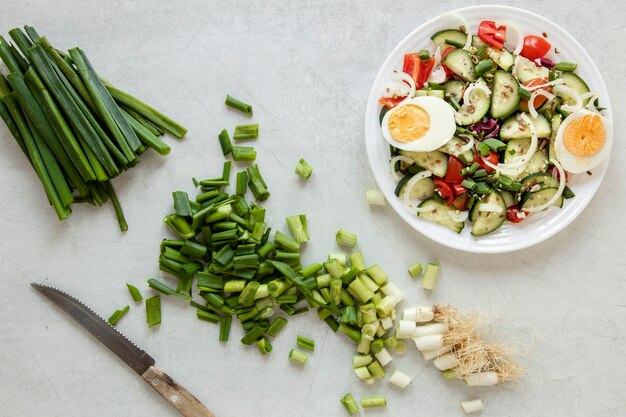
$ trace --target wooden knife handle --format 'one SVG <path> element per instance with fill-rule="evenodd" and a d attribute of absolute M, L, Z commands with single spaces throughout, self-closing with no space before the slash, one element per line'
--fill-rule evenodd
<path fill-rule="evenodd" d="M 206 408 L 200 401 L 184 388 L 177 383 L 168 375 L 156 367 L 152 366 L 141 376 L 144 380 L 171 404 L 185 417 L 215 417 L 215 415 Z"/>

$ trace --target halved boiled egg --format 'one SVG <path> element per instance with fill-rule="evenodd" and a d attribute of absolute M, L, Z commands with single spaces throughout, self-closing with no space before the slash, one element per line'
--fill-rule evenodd
<path fill-rule="evenodd" d="M 599 114 L 588 110 L 582 109 L 568 116 L 562 123 L 558 129 L 554 144 L 556 156 L 564 170 L 574 173 L 579 173 L 591 170 L 598 165 L 609 155 L 612 145 L 613 130 L 611 122 Z"/>
<path fill-rule="evenodd" d="M 382 132 L 385 139 L 393 146 L 403 150 L 425 152 L 436 150 L 450 140 L 454 135 L 456 128 L 454 116 L 454 109 L 446 102 L 440 98 L 429 96 L 422 96 L 406 99 L 400 104 L 387 112 L 382 121 Z"/>

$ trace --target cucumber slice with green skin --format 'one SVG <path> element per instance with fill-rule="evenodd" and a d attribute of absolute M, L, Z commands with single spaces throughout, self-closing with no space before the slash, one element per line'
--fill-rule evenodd
<path fill-rule="evenodd" d="M 523 191 L 528 191 L 536 185 L 540 185 L 540 189 L 551 188 L 558 188 L 559 182 L 552 174 L 545 172 L 531 174 L 523 178 L 521 182 Z"/>
<path fill-rule="evenodd" d="M 530 128 L 526 124 L 521 118 L 520 113 L 518 113 L 508 118 L 502 123 L 500 133 L 500 138 L 506 140 L 524 138 L 530 138 L 531 136 Z M 532 118 L 530 114 L 526 114 L 534 123 L 538 138 L 549 138 L 552 132 L 550 122 L 542 114 L 538 114 L 538 118 Z"/>
<path fill-rule="evenodd" d="M 484 46 L 486 47 L 484 51 L 480 56 L 483 59 L 491 58 L 502 70 L 507 71 L 513 66 L 514 61 L 514 57 L 512 53 L 507 50 L 503 48 L 501 51 L 488 46 L 481 40 L 477 36 L 473 36 L 472 40 L 472 44 L 476 49 L 480 49 Z"/>
<path fill-rule="evenodd" d="M 520 202 L 520 206 L 521 210 L 524 210 L 537 207 L 542 205 L 549 201 L 557 192 L 559 190 L 556 188 L 546 188 L 535 192 L 530 192 L 524 193 Z M 561 208 L 563 205 L 563 196 L 561 195 L 552 205 Z"/>
<path fill-rule="evenodd" d="M 569 72 L 564 72 L 558 77 L 564 80 L 564 84 L 580 94 L 588 93 L 590 90 L 587 84 L 577 75 L 573 73 Z M 571 105 L 575 103 L 574 100 L 567 96 L 563 96 L 564 104 L 568 104 Z M 585 105 L 589 100 L 585 100 L 582 105 Z"/>
<path fill-rule="evenodd" d="M 512 71 L 516 76 L 520 83 L 521 83 L 537 78 L 548 78 L 549 74 L 548 68 L 544 67 L 537 67 L 535 63 L 523 57 L 519 56 L 519 58 Z"/>
<path fill-rule="evenodd" d="M 546 155 L 543 150 L 537 150 L 531 158 L 526 166 L 525 170 L 523 174 L 523 178 L 527 175 L 529 175 L 537 173 L 546 172 L 548 168 L 548 160 Z"/>
<path fill-rule="evenodd" d="M 452 71 L 460 78 L 465 81 L 470 82 L 474 81 L 476 78 L 474 66 L 470 53 L 463 49 L 455 49 L 455 50 L 447 54 L 441 62 Z"/>
<path fill-rule="evenodd" d="M 391 109 L 387 108 L 389 107 L 383 106 L 379 114 L 379 123 L 382 127 L 382 122 L 386 113 Z"/>
<path fill-rule="evenodd" d="M 467 126 L 478 122 L 486 115 L 490 107 L 490 96 L 484 91 L 480 89 L 475 89 L 470 92 L 470 96 L 468 102 L 464 102 L 460 109 L 455 113 L 455 122 L 461 126 Z"/>
<path fill-rule="evenodd" d="M 483 236 L 496 230 L 503 224 L 506 219 L 507 209 L 505 201 L 500 192 L 494 189 L 489 195 L 484 202 L 477 203 L 475 204 L 477 212 L 471 233 L 474 236 Z M 481 204 L 492 204 L 500 206 L 502 209 L 502 213 L 490 212 L 481 212 L 479 209 Z"/>
<path fill-rule="evenodd" d="M 415 95 L 418 97 L 423 96 L 431 96 L 443 99 L 445 94 L 444 90 L 443 90 L 422 89 L 418 90 L 417 90 Z"/>
<path fill-rule="evenodd" d="M 471 164 L 474 160 L 474 154 L 471 149 L 463 152 L 459 150 L 468 143 L 460 138 L 455 136 L 440 148 L 438 150 L 447 154 L 452 155 L 461 159 L 467 165 Z"/>
<path fill-rule="evenodd" d="M 434 181 L 430 178 L 424 178 L 416 183 L 413 187 L 409 196 L 410 199 L 415 200 L 424 200 L 432 198 L 434 193 L 435 189 Z M 396 196 L 401 197 L 405 189 L 408 182 L 414 175 L 407 175 L 402 178 L 400 182 L 398 183 L 394 192 Z"/>
<path fill-rule="evenodd" d="M 450 46 L 452 46 L 445 43 L 446 39 L 447 39 L 461 43 L 464 45 L 467 39 L 467 35 L 459 30 L 451 29 L 445 29 L 437 32 L 431 36 L 431 40 L 438 46 L 441 48 L 441 51 Z"/>
<path fill-rule="evenodd" d="M 551 124 L 551 129 L 552 131 L 550 136 L 549 145 L 549 160 L 557 159 L 556 154 L 555 148 L 555 144 L 557 133 L 562 121 L 562 117 L 559 113 L 552 115 Z M 551 166 L 553 164 L 550 162 Z"/>
<path fill-rule="evenodd" d="M 459 104 L 462 100 L 463 93 L 465 89 L 465 83 L 457 80 L 451 80 L 442 85 L 445 87 L 445 98 L 447 99 L 454 98 Z"/>
<path fill-rule="evenodd" d="M 505 118 L 516 111 L 520 102 L 520 97 L 518 92 L 519 84 L 517 80 L 510 73 L 499 70 L 494 73 L 491 101 L 491 106 L 490 113 L 493 118 Z"/>
<path fill-rule="evenodd" d="M 504 201 L 507 208 L 513 205 L 516 205 L 516 202 L 515 197 L 513 193 L 505 190 L 500 190 L 500 193 Z"/>
<path fill-rule="evenodd" d="M 526 153 L 530 147 L 531 139 L 529 138 L 516 138 L 508 141 L 507 143 L 507 147 L 504 153 L 504 162 L 509 163 L 517 157 Z"/>
<path fill-rule="evenodd" d="M 523 172 L 518 175 L 514 176 L 509 175 L 510 178 L 514 180 L 524 178 L 529 175 L 540 172 L 545 172 L 548 167 L 548 162 L 546 154 L 543 150 L 538 150 L 529 160 Z M 512 139 L 507 142 L 507 148 L 504 154 L 504 163 L 510 163 L 517 157 L 526 153 L 530 147 L 531 142 L 530 138 L 519 138 L 517 139 Z"/>
<path fill-rule="evenodd" d="M 413 159 L 415 163 L 433 172 L 434 175 L 444 179 L 447 169 L 448 156 L 441 151 L 421 152 L 417 152 L 401 150 L 399 154 Z"/>
<path fill-rule="evenodd" d="M 431 222 L 437 223 L 450 229 L 457 233 L 460 233 L 464 227 L 465 222 L 457 222 L 452 219 L 449 214 L 454 209 L 431 198 L 420 203 L 419 208 L 430 208 L 430 211 L 418 211 L 418 217 Z"/>

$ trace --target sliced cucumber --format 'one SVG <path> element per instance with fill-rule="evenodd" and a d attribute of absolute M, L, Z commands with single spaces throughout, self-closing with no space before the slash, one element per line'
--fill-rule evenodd
<path fill-rule="evenodd" d="M 499 70 L 495 72 L 494 77 L 491 100 L 491 106 L 490 113 L 493 118 L 504 118 L 515 112 L 520 102 L 520 97 L 518 92 L 519 88 L 519 84 L 515 78 L 510 73 Z"/>
<path fill-rule="evenodd" d="M 548 78 L 549 74 L 548 68 L 544 67 L 539 67 L 535 65 L 535 63 L 523 57 L 519 56 L 515 65 L 512 71 L 516 76 L 520 83 L 521 83 L 537 78 Z"/>
<path fill-rule="evenodd" d="M 453 98 L 459 103 L 461 102 L 463 94 L 465 87 L 465 83 L 457 80 L 452 80 L 447 82 L 443 85 L 445 88 L 445 97 L 449 99 L 449 98 Z"/>
<path fill-rule="evenodd" d="M 504 153 L 504 162 L 509 163 L 517 157 L 526 153 L 530 147 L 531 139 L 529 138 L 515 138 L 517 139 L 512 139 L 507 142 L 507 147 Z"/>
<path fill-rule="evenodd" d="M 511 68 L 514 62 L 514 58 L 513 54 L 504 48 L 500 51 L 493 48 L 488 47 L 486 50 L 487 56 L 495 62 L 502 70 L 507 71 Z"/>
<path fill-rule="evenodd" d="M 529 128 L 521 118 L 519 112 L 504 121 L 501 127 L 500 134 L 501 139 L 531 138 L 531 133 Z M 533 122 L 535 126 L 538 138 L 549 138 L 552 131 L 550 124 L 546 118 L 540 113 L 537 118 L 532 119 L 528 113 L 527 115 Z"/>
<path fill-rule="evenodd" d="M 472 149 L 464 151 L 466 152 L 461 152 L 460 149 L 467 144 L 464 140 L 456 136 L 455 136 L 440 148 L 438 150 L 448 154 L 453 155 L 459 158 L 466 164 L 471 164 L 474 160 L 474 155 Z"/>
<path fill-rule="evenodd" d="M 548 169 L 548 160 L 546 155 L 543 150 L 537 150 L 528 162 L 525 169 L 524 173 L 522 175 L 526 176 L 527 175 L 544 172 Z"/>
<path fill-rule="evenodd" d="M 494 189 L 489 195 L 484 202 L 476 203 L 473 209 L 477 210 L 471 233 L 473 236 L 482 236 L 492 232 L 499 228 L 504 222 L 506 218 L 506 209 L 507 209 L 505 201 L 500 192 Z M 480 204 L 492 204 L 500 206 L 502 209 L 502 213 L 490 212 L 480 212 Z"/>
<path fill-rule="evenodd" d="M 467 39 L 467 35 L 459 30 L 451 29 L 445 29 L 437 32 L 431 36 L 431 40 L 438 46 L 440 47 L 442 51 L 447 47 L 452 46 L 445 43 L 446 39 L 465 44 Z"/>
<path fill-rule="evenodd" d="M 529 192 L 523 194 L 520 204 L 521 211 L 522 210 L 538 207 L 544 204 L 550 200 L 557 192 L 559 188 L 547 188 L 534 192 Z M 563 207 L 563 196 L 561 195 L 552 205 L 558 207 Z"/>
<path fill-rule="evenodd" d="M 446 227 L 458 233 L 464 228 L 465 222 L 457 222 L 452 219 L 449 214 L 454 209 L 433 199 L 429 199 L 422 202 L 419 206 L 419 208 L 431 208 L 431 211 L 418 211 L 418 217 L 428 221 L 437 223 Z"/>
<path fill-rule="evenodd" d="M 564 84 L 580 94 L 588 93 L 590 90 L 587 84 L 577 75 L 573 73 L 569 72 L 564 72 L 558 77 L 564 80 Z M 574 100 L 567 96 L 563 96 L 564 104 L 568 104 L 571 105 L 575 103 Z M 584 105 L 589 100 L 585 100 Z"/>
<path fill-rule="evenodd" d="M 416 164 L 417 164 L 433 172 L 434 175 L 444 179 L 447 169 L 447 162 L 448 158 L 446 154 L 440 151 L 422 152 L 417 152 L 401 150 L 400 154 L 408 157 L 414 160 Z"/>
<path fill-rule="evenodd" d="M 464 102 L 460 109 L 455 113 L 455 120 L 458 125 L 467 126 L 475 123 L 481 120 L 486 115 L 489 110 L 490 104 L 490 98 L 488 94 L 481 89 L 475 89 L 470 92 L 468 102 Z"/>
<path fill-rule="evenodd" d="M 475 81 L 476 77 L 474 67 L 470 54 L 465 49 L 456 49 L 446 55 L 442 61 L 442 63 L 463 80 L 469 82 Z"/>
<path fill-rule="evenodd" d="M 555 148 L 555 144 L 557 133 L 562 121 L 562 116 L 557 113 L 552 116 L 551 123 L 551 129 L 552 131 L 550 136 L 549 147 L 549 160 L 557 159 L 556 154 Z"/>
<path fill-rule="evenodd" d="M 444 98 L 445 93 L 444 90 L 435 89 L 437 90 L 430 89 L 426 89 L 422 88 L 424 89 L 417 90 L 415 95 L 419 97 L 420 96 L 431 96 L 436 97 L 441 99 L 445 99 Z"/>
<path fill-rule="evenodd" d="M 518 175 L 508 177 L 514 180 L 519 179 L 538 172 L 545 172 L 549 166 L 545 152 L 538 149 L 528 162 L 523 172 Z M 512 139 L 507 142 L 507 148 L 504 154 L 504 163 L 510 163 L 517 157 L 526 153 L 530 147 L 531 142 L 530 138 L 519 138 L 517 139 Z"/>
<path fill-rule="evenodd" d="M 432 198 L 435 190 L 434 182 L 432 178 L 424 178 L 418 181 L 413 187 L 410 193 L 409 198 L 412 200 L 424 200 Z M 407 175 L 398 183 L 396 195 L 400 197 L 404 191 L 406 184 L 414 175 Z M 403 181 L 406 177 L 408 180 Z"/>
<path fill-rule="evenodd" d="M 516 201 L 513 193 L 505 190 L 500 190 L 500 193 L 504 201 L 507 208 L 511 206 L 516 204 Z"/>
<path fill-rule="evenodd" d="M 531 174 L 522 179 L 521 183 L 522 185 L 522 190 L 527 191 L 531 189 L 534 185 L 539 185 L 541 189 L 548 188 L 558 188 L 559 182 L 554 176 L 549 173 L 545 172 L 540 172 Z"/>
<path fill-rule="evenodd" d="M 479 49 L 486 45 L 487 44 L 483 41 L 477 36 L 473 36 L 472 39 L 472 46 L 476 48 L 477 49 Z"/>

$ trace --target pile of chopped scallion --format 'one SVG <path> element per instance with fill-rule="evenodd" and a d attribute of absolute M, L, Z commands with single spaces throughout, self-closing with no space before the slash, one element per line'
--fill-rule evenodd
<path fill-rule="evenodd" d="M 83 51 L 74 47 L 66 53 L 53 47 L 45 37 L 41 36 L 31 26 L 25 26 L 25 33 L 19 27 L 8 32 L 14 44 L 8 42 L 0 35 L 0 57 L 10 72 L 8 76 L 0 75 L 0 115 L 41 181 L 48 199 L 60 220 L 68 218 L 73 203 L 86 202 L 100 206 L 111 198 L 121 230 L 127 230 L 127 225 L 110 180 L 138 163 L 137 157 L 150 147 L 162 155 L 167 155 L 171 148 L 159 138 L 165 131 L 180 139 L 185 135 L 186 129 L 148 105 L 112 85 L 98 74 Z"/>

